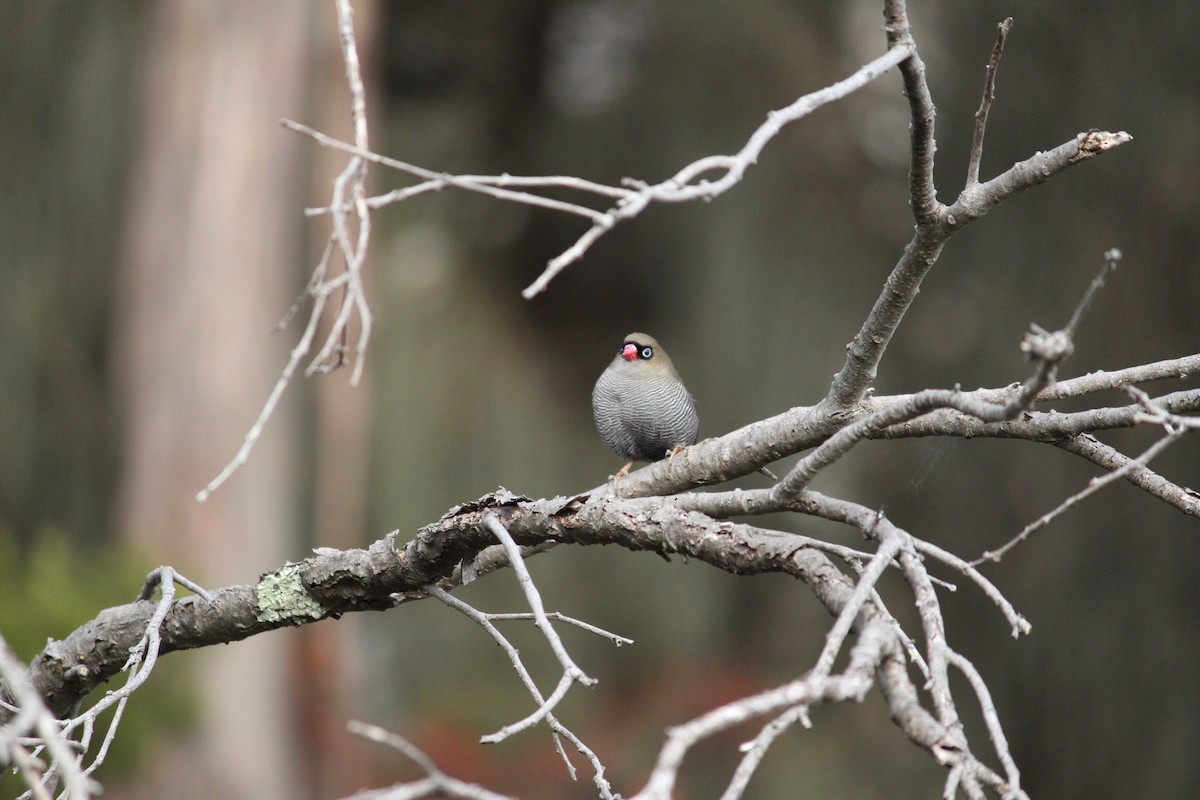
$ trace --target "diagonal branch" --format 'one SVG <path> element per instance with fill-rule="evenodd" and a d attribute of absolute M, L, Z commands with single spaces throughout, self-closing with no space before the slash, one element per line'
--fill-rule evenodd
<path fill-rule="evenodd" d="M 911 43 L 892 44 L 889 50 L 839 82 L 802 96 L 784 108 L 768 112 L 767 120 L 758 127 L 734 156 L 707 156 L 681 168 L 671 177 L 654 185 L 638 180 L 626 180 L 621 188 L 560 176 L 496 176 L 454 175 L 438 172 L 371 152 L 364 143 L 345 143 L 295 122 L 283 119 L 284 126 L 315 139 L 319 144 L 415 176 L 423 182 L 366 202 L 372 208 L 449 187 L 480 193 L 504 200 L 590 218 L 592 225 L 571 246 L 549 261 L 542 274 L 521 293 L 527 300 L 546 290 L 550 282 L 567 267 L 581 259 L 598 239 L 621 222 L 637 216 L 652 203 L 673 203 L 711 200 L 740 183 L 747 170 L 757 162 L 764 148 L 785 126 L 807 116 L 827 104 L 840 100 L 879 78 L 914 53 Z M 537 194 L 531 190 L 568 188 L 616 202 L 603 211 Z M 310 210 L 314 213 L 336 213 L 344 204 L 336 199 L 329 207 Z"/>
<path fill-rule="evenodd" d="M 1147 477 L 1146 465 L 1190 430 L 1200 428 L 1200 419 L 1180 417 L 1172 414 L 1142 392 L 1132 387 L 1127 387 L 1129 391 L 1138 401 L 1138 406 L 1146 410 L 1145 421 L 1163 425 L 1168 433 L 1135 458 L 1125 460 L 1106 474 L 1091 479 L 1085 488 L 1067 498 L 1054 508 L 1029 524 L 1003 546 L 993 551 L 987 551 L 970 564 L 977 565 L 985 561 L 999 562 L 1004 554 L 1038 530 L 1044 527 L 1070 508 L 1114 481 L 1134 473 L 1141 473 L 1143 480 Z M 1190 501 L 1195 499 L 1194 493 L 1186 495 Z"/>
<path fill-rule="evenodd" d="M 914 44 L 904 2 L 891 0 L 885 4 L 886 30 L 890 46 L 911 48 L 911 56 L 899 64 L 910 108 L 911 126 L 910 204 L 917 224 L 915 232 L 862 327 L 848 345 L 845 366 L 836 374 L 825 399 L 838 410 L 850 409 L 861 401 L 876 376 L 879 362 L 919 288 L 921 282 L 936 261 L 949 237 L 964 225 L 980 217 L 1013 194 L 1043 182 L 1067 167 L 1130 141 L 1129 134 L 1089 131 L 1047 153 L 1038 153 L 984 184 L 969 183 L 952 206 L 946 207 L 937 201 L 933 170 L 936 145 L 934 134 L 936 113 L 925 76 L 925 68 Z"/>
<path fill-rule="evenodd" d="M 447 797 L 465 800 L 514 800 L 508 796 L 495 793 L 480 786 L 451 777 L 437 767 L 429 756 L 406 739 L 377 726 L 351 720 L 347 726 L 350 732 L 394 749 L 408 757 L 426 773 L 426 777 L 420 780 L 392 786 L 385 790 L 365 790 L 349 796 L 344 800 L 382 800 L 387 797 L 396 800 L 429 797 Z"/>
<path fill-rule="evenodd" d="M 856 648 L 844 673 L 833 676 L 818 676 L 810 674 L 781 686 L 726 704 L 688 722 L 671 728 L 647 783 L 631 800 L 667 800 L 671 799 L 679 768 L 688 751 L 698 742 L 755 718 L 790 708 L 803 707 L 819 703 L 862 699 L 871 687 L 877 663 L 882 660 L 882 650 L 891 639 L 885 634 L 872 635 L 864 631 L 863 640 L 874 646 Z"/>
<path fill-rule="evenodd" d="M 457 610 L 480 625 L 505 652 L 518 676 L 538 706 L 535 717 L 529 726 L 544 718 L 549 727 L 557 750 L 563 759 L 572 778 L 576 777 L 575 770 L 560 741 L 565 738 L 589 761 L 593 768 L 594 782 L 599 790 L 602 800 L 613 800 L 614 796 L 607 780 L 604 776 L 605 770 L 597 755 L 573 732 L 557 719 L 552 710 L 562 696 L 557 694 L 548 699 L 542 693 L 523 664 L 518 651 L 492 622 L 500 619 L 531 618 L 529 614 L 489 614 L 479 611 L 440 587 L 430 585 L 427 589 L 428 594 Z M 547 614 L 547 618 L 554 617 L 573 623 L 611 639 L 617 644 L 630 643 L 629 640 L 557 614 Z M 481 738 L 482 743 L 497 742 L 529 725 L 519 723 L 506 727 L 500 732 Z M 560 687 L 570 685 L 570 681 L 560 681 Z"/>
<path fill-rule="evenodd" d="M 883 290 L 863 325 L 848 346 L 846 362 L 832 382 L 826 399 L 838 410 L 850 409 L 860 402 L 876 376 L 879 362 L 919 289 L 921 282 L 936 261 L 946 241 L 965 225 L 978 219 L 1005 200 L 1019 192 L 1045 182 L 1067 168 L 1130 141 L 1132 137 L 1123 132 L 1088 131 L 1049 151 L 1035 154 L 989 181 L 964 190 L 951 206 L 937 206 L 924 217 L 918 217 L 917 230 L 887 280 Z"/>
<path fill-rule="evenodd" d="M 582 257 L 594 241 L 620 221 L 638 215 L 651 201 L 670 202 L 712 199 L 740 182 L 746 170 L 756 162 L 764 146 L 779 133 L 786 124 L 801 119 L 822 106 L 843 98 L 872 82 L 915 52 L 906 45 L 892 47 L 884 54 L 841 81 L 823 89 L 803 96 L 785 108 L 768 113 L 767 121 L 754 131 L 740 151 L 734 156 L 707 157 L 685 167 L 665 182 L 651 186 L 643 185 L 636 194 L 621 201 L 607 212 L 605 219 L 597 222 L 571 247 L 549 262 L 541 275 L 522 292 L 523 297 L 530 299 L 546 289 L 550 281 L 567 266 Z M 703 179 L 703 175 L 713 170 L 720 170 L 724 173 L 714 181 Z"/>
<path fill-rule="evenodd" d="M 6 767 L 14 764 L 29 790 L 39 799 L 52 797 L 50 789 L 56 776 L 61 776 L 64 784 L 63 795 L 67 800 L 83 800 L 100 795 L 100 786 L 81 768 L 79 755 L 56 719 L 46 707 L 26 673 L 25 667 L 9 649 L 6 641 L 0 635 L 0 702 L 0 707 L 12 715 L 5 724 L 0 725 L 0 764 Z M 40 747 L 45 747 L 53 760 L 53 774 L 34 754 L 30 754 L 21 739 L 35 733 Z"/>
<path fill-rule="evenodd" d="M 204 502 L 246 462 L 300 363 L 309 353 L 330 296 L 341 290 L 341 302 L 324 342 L 305 372 L 306 377 L 318 372 L 329 372 L 345 365 L 350 319 L 357 318 L 359 326 L 355 348 L 355 361 L 350 380 L 351 387 L 360 383 L 373 323 L 373 317 L 367 299 L 363 275 L 371 231 L 370 210 L 366 200 L 367 161 L 352 157 L 334 182 L 332 194 L 332 231 L 327 247 L 314 269 L 305 293 L 313 302 L 305 329 L 262 408 L 235 455 L 196 496 L 198 502 Z M 336 0 L 338 27 L 347 83 L 351 97 L 351 120 L 356 148 L 366 149 L 369 145 L 365 93 L 353 23 L 353 8 L 348 0 Z M 335 249 L 341 254 L 344 270 L 330 279 L 331 257 Z M 298 300 L 278 328 L 298 309 Z"/>

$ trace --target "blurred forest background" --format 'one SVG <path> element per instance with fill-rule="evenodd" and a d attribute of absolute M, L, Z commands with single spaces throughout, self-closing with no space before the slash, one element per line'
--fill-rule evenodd
<path fill-rule="evenodd" d="M 581 232 L 581 221 L 449 190 L 377 212 L 367 274 L 376 326 L 363 387 L 350 390 L 346 372 L 295 383 L 246 466 L 204 506 L 194 496 L 235 452 L 298 336 L 298 325 L 267 334 L 305 284 L 330 224 L 302 209 L 325 204 L 340 158 L 279 127 L 284 115 L 348 139 L 348 105 L 332 2 L 0 2 L 0 620 L 0 628 L 25 659 L 106 607 L 132 598 L 149 568 L 167 562 L 207 587 L 247 582 L 316 546 L 359 547 L 399 527 L 401 536 L 499 485 L 530 496 L 569 494 L 598 484 L 619 465 L 594 434 L 589 390 L 628 330 L 649 330 L 665 344 L 697 400 L 704 437 L 820 398 L 913 228 L 906 193 L 908 111 L 896 72 L 783 133 L 737 189 L 711 203 L 653 209 L 608 236 L 532 303 L 518 291 Z M 1130 131 L 1134 142 L 1009 202 L 950 241 L 882 364 L 877 392 L 1004 385 L 1027 375 L 1016 343 L 1031 322 L 1062 326 L 1110 246 L 1126 255 L 1085 321 L 1064 377 L 1196 352 L 1200 279 L 1200 6 L 1193 2 L 913 2 L 909 10 L 937 106 L 940 200 L 957 195 L 996 22 L 1014 16 L 982 162 L 984 178 L 1091 127 Z M 701 155 L 735 152 L 770 110 L 843 77 L 884 49 L 880 2 L 577 0 L 355 2 L 374 150 L 437 170 L 660 180 Z M 357 717 L 410 735 L 450 774 L 527 798 L 595 797 L 585 764 L 573 785 L 543 729 L 485 748 L 476 739 L 527 713 L 530 703 L 500 651 L 468 620 L 430 602 L 167 658 L 129 707 L 113 762 L 99 773 L 113 797 L 325 797 L 415 774 L 399 756 L 348 736 L 343 723 Z M 949 633 L 987 678 L 1032 797 L 1198 797 L 1200 785 L 1200 524 L 1121 484 L 1073 511 L 986 571 L 1033 623 L 1032 636 L 1014 643 L 1000 614 L 970 586 L 943 598 Z M 570 649 L 601 685 L 572 695 L 559 715 L 604 759 L 617 792 L 640 788 L 667 726 L 808 668 L 829 622 L 805 589 L 780 576 L 742 578 L 641 553 L 561 548 L 530 563 L 549 606 L 637 640 L 626 649 L 568 632 Z M 1053 447 L 1007 441 L 872 442 L 816 486 L 886 510 L 897 523 L 968 558 L 999 544 L 1083 485 L 1096 470 Z M 944 774 L 897 732 L 875 698 L 856 708 L 814 709 L 814 730 L 789 733 L 766 758 L 749 798 L 935 797 Z M 716 797 L 750 729 L 702 746 L 686 763 L 680 797 Z M 485 610 L 521 610 L 512 575 L 500 572 L 461 591 Z M 1196 487 L 1198 442 L 1187 438 L 1155 463 L 1173 481 Z M 778 524 L 854 544 L 851 532 L 797 517 Z M 1106 440 L 1136 452 L 1156 435 L 1136 430 Z M 400 176 L 372 167 L 375 190 L 403 185 Z M 536 665 L 538 639 L 511 630 Z"/>

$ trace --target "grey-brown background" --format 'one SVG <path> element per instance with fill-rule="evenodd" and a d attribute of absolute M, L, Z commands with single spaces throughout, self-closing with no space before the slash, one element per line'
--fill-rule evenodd
<path fill-rule="evenodd" d="M 363 387 L 348 390 L 344 373 L 296 384 L 248 465 L 205 507 L 193 495 L 235 451 L 299 332 L 266 333 L 302 287 L 328 224 L 301 211 L 324 202 L 338 159 L 277 126 L 283 115 L 345 137 L 348 117 L 331 3 L 15 3 L 0 6 L 0 536 L 8 553 L 0 630 L 28 621 L 22 656 L 118 600 L 24 588 L 48 536 L 72 543 L 71 563 L 119 563 L 134 575 L 164 560 L 209 586 L 245 582 L 316 545 L 353 546 L 420 525 L 500 484 L 533 497 L 583 490 L 618 467 L 593 432 L 590 386 L 628 330 L 648 329 L 666 345 L 697 400 L 704 437 L 820 397 L 912 228 L 906 205 L 907 110 L 896 74 L 783 132 L 739 187 L 713 203 L 654 209 L 608 236 L 532 303 L 518 291 L 582 231 L 579 221 L 448 191 L 377 212 L 368 270 L 376 327 Z M 886 357 L 877 391 L 1004 385 L 1026 374 L 1015 343 L 1031 321 L 1061 326 L 1109 246 L 1126 254 L 1084 324 L 1067 375 L 1187 354 L 1198 346 L 1200 120 L 1195 3 L 1013 2 L 914 2 L 910 11 L 938 111 L 938 183 L 945 202 L 961 187 L 973 118 L 997 21 L 1014 16 L 983 161 L 984 177 L 1092 127 L 1131 132 L 1133 143 L 1012 200 L 950 241 Z M 437 2 L 356 3 L 375 149 L 437 170 L 660 180 L 699 156 L 736 151 L 769 110 L 842 77 L 883 49 L 879 3 L 578 1 Z M 487 749 L 474 742 L 530 708 L 498 649 L 465 620 L 428 603 L 164 661 L 184 712 L 139 724 L 157 701 L 134 702 L 126 736 L 137 750 L 100 776 L 128 797 L 166 786 L 185 796 L 326 797 L 412 773 L 398 758 L 350 740 L 341 724 L 356 716 L 409 734 L 451 772 L 524 797 L 593 796 L 586 770 L 573 790 L 543 731 Z M 1042 532 L 988 572 L 1033 624 L 1033 636 L 1014 643 L 998 613 L 968 585 L 943 597 L 949 632 L 987 677 L 1032 797 L 1193 797 L 1200 793 L 1200 592 L 1200 527 L 1127 486 L 1116 486 Z M 605 759 L 618 792 L 639 788 L 666 726 L 805 669 L 828 622 L 802 588 L 781 577 L 732 578 L 700 565 L 597 549 L 544 555 L 531 565 L 549 605 L 636 639 L 620 650 L 573 633 L 567 642 L 601 686 L 571 696 L 561 714 Z M 1071 456 L 1028 442 L 869 443 L 818 486 L 885 509 L 899 524 L 968 557 L 1005 540 L 1094 474 Z M 936 797 L 942 772 L 897 733 L 873 699 L 861 707 L 814 710 L 815 729 L 788 734 L 767 759 L 748 797 Z M 682 797 L 716 796 L 750 728 L 702 747 L 687 763 Z M 462 595 L 495 611 L 520 606 L 509 575 L 497 574 Z M 1196 443 L 1186 439 L 1157 464 L 1180 484 L 1196 485 Z M 850 533 L 799 518 L 779 524 L 853 543 Z M 1106 438 L 1136 451 L 1151 431 Z M 374 169 L 377 190 L 399 186 L 398 176 Z M 512 629 L 537 664 L 538 642 Z"/>

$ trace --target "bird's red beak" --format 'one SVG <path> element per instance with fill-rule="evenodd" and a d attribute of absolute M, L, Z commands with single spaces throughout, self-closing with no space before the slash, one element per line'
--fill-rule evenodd
<path fill-rule="evenodd" d="M 637 347 L 631 343 L 629 344 L 625 344 L 621 354 L 624 359 L 631 362 L 637 360 Z"/>

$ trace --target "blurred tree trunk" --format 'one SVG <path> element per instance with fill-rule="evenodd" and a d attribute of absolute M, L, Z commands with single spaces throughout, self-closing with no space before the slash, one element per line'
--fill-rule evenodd
<path fill-rule="evenodd" d="M 293 294 L 298 254 L 298 141 L 280 130 L 277 120 L 302 108 L 310 24 L 309 7 L 280 3 L 162 3 L 153 10 L 135 137 L 139 140 L 132 163 L 132 196 L 122 268 L 116 353 L 125 413 L 125 470 L 120 487 L 118 531 L 204 585 L 249 581 L 298 552 L 289 539 L 296 527 L 297 456 L 287 403 L 276 414 L 245 468 L 202 506 L 194 496 L 235 452 L 286 359 L 286 340 L 265 336 Z M 185 765 L 195 773 L 162 775 L 177 796 L 295 797 L 295 755 L 287 692 L 286 642 L 279 637 L 262 637 L 243 646 L 205 653 L 196 671 L 202 722 L 201 740 L 185 758 L 169 758 L 159 763 Z"/>
<path fill-rule="evenodd" d="M 306 626 L 291 636 L 293 665 L 290 704 L 295 721 L 294 743 L 299 780 L 308 798 L 342 797 L 362 787 L 370 744 L 346 732 L 348 719 L 370 716 L 361 704 L 362 657 L 368 646 L 361 642 L 361 619 L 344 618 L 335 625 Z M 344 549 L 365 546 L 371 539 L 364 537 L 368 477 L 367 430 L 371 395 L 370 382 L 355 391 L 348 386 L 349 369 L 313 382 L 314 409 L 313 430 L 305 435 L 314 438 L 311 545 Z M 321 6 L 315 40 L 320 46 L 309 87 L 310 123 L 326 134 L 351 142 L 351 100 L 332 2 Z M 327 204 L 332 183 L 346 165 L 346 155 L 304 142 L 313 162 L 307 195 L 315 205 Z M 368 0 L 355 0 L 353 21 L 359 57 L 370 75 L 377 6 Z M 330 227 L 328 218 L 316 218 L 307 225 L 309 254 L 305 267 L 315 264 L 327 244 Z M 375 107 L 371 83 L 366 86 L 368 110 Z M 295 323 L 289 342 L 297 337 L 302 320 Z M 358 333 L 352 325 L 350 342 Z M 327 333 L 321 328 L 318 341 Z"/>

